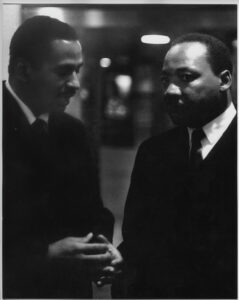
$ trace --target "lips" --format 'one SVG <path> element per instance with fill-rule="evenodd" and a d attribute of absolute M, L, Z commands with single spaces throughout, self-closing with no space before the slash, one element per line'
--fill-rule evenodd
<path fill-rule="evenodd" d="M 184 105 L 184 100 L 183 100 L 181 95 L 169 94 L 165 94 L 164 97 L 164 102 L 165 102 L 167 106 L 172 107 L 180 107 Z"/>
<path fill-rule="evenodd" d="M 63 98 L 68 99 L 69 99 L 75 95 L 75 90 L 74 92 L 70 92 L 64 93 L 62 94 Z"/>
<path fill-rule="evenodd" d="M 62 100 L 60 104 L 62 106 L 67 106 L 69 104 L 70 100 L 70 98 L 72 98 L 75 94 L 75 92 L 69 92 L 67 93 L 62 93 L 61 96 Z"/>
<path fill-rule="evenodd" d="M 69 101 L 63 101 L 65 102 L 61 104 L 63 105 L 60 106 L 65 107 L 69 104 Z"/>

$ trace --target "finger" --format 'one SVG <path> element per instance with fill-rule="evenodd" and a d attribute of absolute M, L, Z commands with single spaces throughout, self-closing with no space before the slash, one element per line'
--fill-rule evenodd
<path fill-rule="evenodd" d="M 108 251 L 108 246 L 105 244 L 98 243 L 92 244 L 77 243 L 75 249 L 74 248 L 74 253 L 78 253 L 93 254 L 99 254 L 104 253 Z"/>
<path fill-rule="evenodd" d="M 113 254 L 117 254 L 117 256 L 119 252 L 113 244 L 109 242 L 109 240 L 104 236 L 100 234 L 100 235 L 97 236 L 98 239 L 104 243 L 108 245 L 109 249 L 109 251 L 113 253 Z"/>
<path fill-rule="evenodd" d="M 96 277 L 96 280 L 93 281 L 95 281 L 99 280 L 103 277 L 110 277 L 114 278 L 123 271 L 119 270 L 118 270 L 114 268 L 108 266 L 104 268 L 103 267 L 103 271 L 102 269 L 100 270 L 99 271 Z"/>
<path fill-rule="evenodd" d="M 108 265 L 106 266 L 101 266 L 99 264 L 97 268 L 95 268 L 95 277 L 94 282 L 95 281 L 101 277 L 104 276 L 111 276 L 116 271 L 115 268 L 112 267 Z"/>
<path fill-rule="evenodd" d="M 111 263 L 113 266 L 120 265 L 123 263 L 123 258 L 121 254 L 116 248 L 112 246 L 111 248 L 110 246 L 110 251 L 112 255 L 112 261 Z"/>
<path fill-rule="evenodd" d="M 100 234 L 100 235 L 97 236 L 98 239 L 107 244 L 108 244 L 109 249 L 107 250 L 111 253 L 113 260 L 111 261 L 115 263 L 113 264 L 117 264 L 122 261 L 122 257 L 119 251 L 110 243 L 106 237 Z"/>
<path fill-rule="evenodd" d="M 119 274 L 123 272 L 121 271 L 123 270 L 117 269 L 112 270 L 114 271 L 108 270 L 101 272 L 101 275 L 104 276 L 110 276 L 114 277 Z"/>
<path fill-rule="evenodd" d="M 96 283 L 97 287 L 101 287 L 106 284 L 111 284 L 113 282 L 114 278 L 115 277 L 107 276 L 102 276 L 101 278 L 96 281 Z"/>
<path fill-rule="evenodd" d="M 116 258 L 112 260 L 111 264 L 112 266 L 121 265 L 123 261 L 122 257 L 116 257 Z"/>
<path fill-rule="evenodd" d="M 97 238 L 101 241 L 105 243 L 110 244 L 109 240 L 104 236 L 105 235 L 100 234 L 96 236 L 98 237 Z"/>
<path fill-rule="evenodd" d="M 116 275 L 116 269 L 112 267 L 106 266 L 107 267 L 100 268 L 98 272 L 98 278 L 104 276 L 114 276 L 115 273 Z"/>
<path fill-rule="evenodd" d="M 105 267 L 104 267 L 102 271 L 104 272 L 102 273 L 113 273 L 115 270 L 116 269 L 112 266 L 107 266 Z"/>
<path fill-rule="evenodd" d="M 88 233 L 86 236 L 80 237 L 73 237 L 73 239 L 75 242 L 82 243 L 86 243 L 90 242 L 90 241 L 93 237 L 93 233 L 92 232 Z"/>
<path fill-rule="evenodd" d="M 76 258 L 78 258 L 86 262 L 93 263 L 105 263 L 110 261 L 111 259 L 111 255 L 108 253 L 104 253 L 106 254 L 98 254 L 92 255 L 82 254 L 76 255 Z"/>
<path fill-rule="evenodd" d="M 84 237 L 83 238 L 83 242 L 88 243 L 93 237 L 93 233 L 91 232 L 89 233 Z"/>

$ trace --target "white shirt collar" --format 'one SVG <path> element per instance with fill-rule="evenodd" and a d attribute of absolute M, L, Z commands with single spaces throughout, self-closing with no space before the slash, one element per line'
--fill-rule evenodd
<path fill-rule="evenodd" d="M 31 110 L 18 96 L 14 91 L 11 86 L 8 80 L 6 82 L 6 87 L 7 89 L 16 101 L 24 114 L 26 117 L 30 125 L 34 123 L 36 119 L 36 117 Z M 44 120 L 47 124 L 49 119 L 49 115 L 50 114 L 46 113 L 41 115 L 37 118 Z"/>
<path fill-rule="evenodd" d="M 232 121 L 236 114 L 236 110 L 232 102 L 231 102 L 228 108 L 221 114 L 213 120 L 208 123 L 202 127 L 203 130 L 209 143 L 213 145 L 217 143 L 217 142 L 226 130 Z M 194 129 L 192 128 L 188 128 L 190 138 L 191 138 L 191 134 Z"/>
<path fill-rule="evenodd" d="M 227 109 L 220 115 L 212 121 L 207 124 L 204 127 L 203 125 L 203 129 L 205 133 L 207 138 L 211 144 L 216 144 L 217 142 L 229 126 L 236 114 L 236 110 L 232 102 L 231 103 Z"/>

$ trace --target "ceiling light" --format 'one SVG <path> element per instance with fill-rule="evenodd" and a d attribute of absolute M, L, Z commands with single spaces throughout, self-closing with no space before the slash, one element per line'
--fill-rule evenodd
<path fill-rule="evenodd" d="M 63 22 L 65 22 L 64 17 L 63 9 L 55 7 L 42 7 L 37 10 L 37 15 L 43 15 L 58 19 L 59 20 Z"/>
<path fill-rule="evenodd" d="M 153 34 L 155 35 L 151 34 L 153 35 L 144 35 L 141 37 L 141 41 L 142 43 L 151 44 L 168 44 L 170 42 L 170 38 L 167 36 L 163 35 L 159 35 Z"/>
<path fill-rule="evenodd" d="M 111 59 L 109 58 L 101 58 L 100 61 L 100 65 L 102 68 L 106 68 L 110 66 L 111 64 Z"/>

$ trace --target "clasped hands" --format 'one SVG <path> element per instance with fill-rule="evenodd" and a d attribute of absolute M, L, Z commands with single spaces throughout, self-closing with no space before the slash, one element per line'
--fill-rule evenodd
<path fill-rule="evenodd" d="M 120 253 L 107 239 L 107 238 L 100 234 L 95 237 L 93 233 L 89 233 L 89 234 L 83 237 L 67 237 L 61 240 L 55 242 L 49 245 L 48 250 L 48 259 L 64 259 L 75 260 L 79 267 L 85 270 L 91 274 L 92 279 L 96 284 L 97 286 L 101 286 L 112 283 L 113 279 L 121 272 L 121 266 L 123 261 L 122 257 Z"/>

